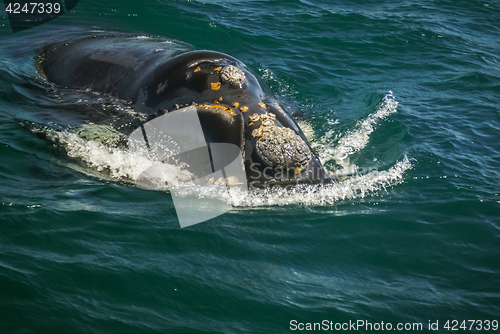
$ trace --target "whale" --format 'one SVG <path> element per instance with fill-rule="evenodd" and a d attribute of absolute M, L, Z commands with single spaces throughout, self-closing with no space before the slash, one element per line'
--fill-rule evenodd
<path fill-rule="evenodd" d="M 227 54 L 215 51 L 195 49 L 188 44 L 158 37 L 152 38 L 145 36 L 122 35 L 118 34 L 85 37 L 46 46 L 40 49 L 34 60 L 35 67 L 41 78 L 60 87 L 100 93 L 128 101 L 133 104 L 134 110 L 144 115 L 146 122 L 187 107 L 195 108 L 207 143 L 226 143 L 235 145 L 240 149 L 247 180 L 259 184 L 295 182 L 313 182 L 326 179 L 329 175 L 298 125 L 284 110 L 267 85 L 241 61 Z"/>

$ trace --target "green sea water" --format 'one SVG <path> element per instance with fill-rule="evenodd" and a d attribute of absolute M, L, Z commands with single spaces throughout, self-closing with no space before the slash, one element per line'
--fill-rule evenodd
<path fill-rule="evenodd" d="M 456 319 L 458 332 L 492 332 L 500 317 L 500 1 L 324 1 L 317 0 L 265 1 L 107 1 L 81 0 L 72 11 L 51 22 L 13 34 L 5 13 L 0 11 L 0 333 L 277 333 L 304 332 L 308 323 L 347 324 L 363 320 L 376 327 L 347 328 L 354 333 L 388 332 L 387 327 L 375 331 L 378 324 L 420 324 L 424 332 L 437 322 L 436 332 L 451 332 Z M 124 181 L 124 176 L 135 166 L 125 163 L 126 152 L 111 152 L 94 142 L 84 140 L 66 130 L 80 117 L 73 110 L 84 108 L 96 114 L 132 110 L 120 101 L 51 85 L 37 76 L 32 60 L 43 45 L 94 34 L 123 32 L 172 38 L 202 49 L 216 50 L 239 58 L 267 83 L 283 105 L 294 116 L 330 172 L 352 177 L 341 183 L 286 193 L 270 189 L 255 191 L 236 198 L 231 212 L 181 230 L 170 193 L 140 189 Z M 416 334 L 418 327 L 401 331 Z"/>

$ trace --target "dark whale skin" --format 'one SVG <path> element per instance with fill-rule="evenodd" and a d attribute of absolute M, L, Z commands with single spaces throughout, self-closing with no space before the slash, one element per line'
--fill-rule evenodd
<path fill-rule="evenodd" d="M 295 123 L 281 108 L 267 86 L 256 77 L 241 61 L 227 54 L 205 50 L 194 50 L 186 44 L 165 40 L 161 43 L 148 43 L 148 38 L 144 37 L 116 35 L 118 36 L 95 36 L 45 47 L 35 59 L 35 65 L 39 74 L 48 81 L 64 87 L 99 92 L 133 102 L 135 109 L 147 115 L 149 120 L 168 112 L 182 107 L 194 105 L 197 109 L 200 120 L 207 142 L 223 142 L 235 144 L 241 148 L 245 161 L 245 166 L 248 180 L 260 183 L 284 181 L 323 180 L 327 174 L 299 127 Z M 301 168 L 288 166 L 284 167 L 273 165 L 256 152 L 256 144 L 259 139 L 253 132 L 263 124 L 255 116 L 274 115 L 278 127 L 291 129 L 300 138 L 310 151 L 309 162 Z M 221 70 L 232 65 L 244 74 L 245 82 L 226 82 L 221 79 Z"/>

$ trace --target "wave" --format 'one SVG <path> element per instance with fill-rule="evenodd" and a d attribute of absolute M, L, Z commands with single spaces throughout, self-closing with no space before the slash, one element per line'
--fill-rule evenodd
<path fill-rule="evenodd" d="M 145 177 L 151 177 L 147 181 L 150 189 L 167 190 L 166 183 L 170 186 L 185 186 L 190 188 L 188 192 L 196 194 L 200 198 L 218 198 L 236 207 L 251 207 L 271 205 L 330 205 L 339 201 L 366 197 L 401 182 L 406 171 L 412 167 L 411 162 L 406 156 L 387 170 L 382 171 L 374 170 L 364 174 L 357 174 L 358 167 L 349 163 L 349 156 L 361 150 L 367 145 L 371 133 L 375 130 L 374 125 L 395 112 L 398 104 L 391 92 L 384 97 L 381 105 L 377 111 L 358 123 L 353 129 L 348 131 L 334 145 L 330 139 L 335 129 L 330 130 L 323 139 L 313 144 L 323 162 L 333 159 L 342 164 L 341 173 L 351 172 L 349 176 L 341 181 L 313 185 L 309 184 L 289 185 L 285 187 L 275 186 L 263 189 L 255 189 L 243 190 L 239 188 L 227 188 L 215 185 L 201 186 L 187 182 L 192 175 L 180 166 L 157 162 L 145 152 L 123 148 L 110 147 L 101 142 L 83 139 L 75 133 L 67 130 L 62 131 L 49 128 L 39 129 L 35 131 L 43 131 L 50 140 L 57 143 L 66 151 L 68 156 L 77 160 L 78 164 L 69 166 L 91 175 L 115 181 L 135 183 L 140 176 L 142 185 Z M 144 175 L 146 170 L 162 171 Z M 331 171 L 336 175 L 340 171 Z"/>
<path fill-rule="evenodd" d="M 345 163 L 349 156 L 365 148 L 369 140 L 371 134 L 375 129 L 375 125 L 397 111 L 398 102 L 395 100 L 392 90 L 389 93 L 385 95 L 380 107 L 375 113 L 371 114 L 365 119 L 358 122 L 354 129 L 348 131 L 342 136 L 340 138 L 335 146 L 331 146 L 327 141 L 333 136 L 335 130 L 333 129 L 329 130 L 323 138 L 326 138 L 319 145 L 315 145 L 319 152 L 320 158 L 324 163 L 330 160 L 334 160 L 338 163 Z"/>

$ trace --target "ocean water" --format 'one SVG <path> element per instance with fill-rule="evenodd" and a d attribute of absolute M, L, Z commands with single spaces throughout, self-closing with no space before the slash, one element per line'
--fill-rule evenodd
<path fill-rule="evenodd" d="M 318 0 L 264 1 L 109 1 L 83 0 L 70 12 L 44 25 L 12 34 L 4 11 L 0 15 L 0 333 L 289 333 L 326 320 L 332 326 L 361 322 L 373 324 L 348 329 L 356 333 L 382 332 L 400 325 L 422 324 L 422 331 L 429 331 L 429 322 L 437 332 L 460 331 L 496 332 L 500 316 L 500 1 L 322 1 Z M 109 31 L 159 36 L 181 41 L 200 49 L 218 50 L 240 59 L 260 76 L 294 117 L 331 173 L 350 178 L 332 185 L 287 191 L 268 189 L 238 195 L 232 212 L 181 230 L 170 193 L 137 188 L 125 180 L 141 162 L 127 160 L 127 153 L 79 138 L 70 131 L 82 108 L 97 114 L 134 112 L 129 104 L 108 97 L 56 87 L 38 77 L 32 61 L 41 46 L 60 41 Z M 419 332 L 418 327 L 407 327 L 405 332 Z"/>

